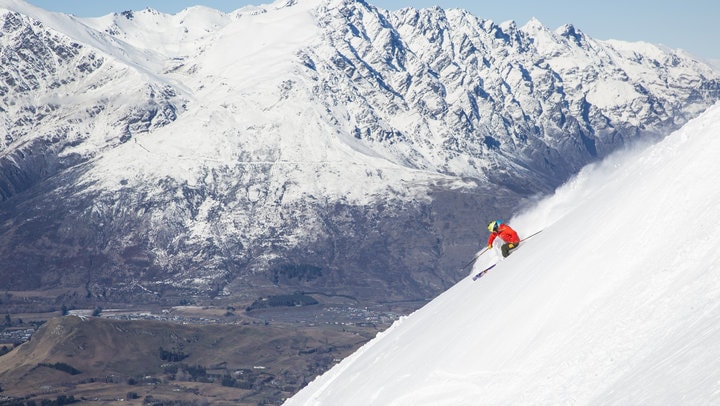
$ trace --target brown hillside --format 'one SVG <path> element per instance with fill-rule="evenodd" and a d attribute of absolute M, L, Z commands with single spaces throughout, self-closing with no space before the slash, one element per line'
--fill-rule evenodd
<path fill-rule="evenodd" d="M 178 400 L 234 401 L 238 404 L 256 404 L 261 401 L 277 401 L 289 396 L 367 340 L 375 331 L 349 331 L 340 327 L 294 327 L 247 323 L 243 325 L 187 325 L 156 321 L 126 321 L 68 316 L 50 320 L 26 343 L 0 358 L 0 385 L 4 399 L 24 400 L 54 398 L 59 395 L 91 398 L 119 399 L 131 393 L 143 398 Z"/>

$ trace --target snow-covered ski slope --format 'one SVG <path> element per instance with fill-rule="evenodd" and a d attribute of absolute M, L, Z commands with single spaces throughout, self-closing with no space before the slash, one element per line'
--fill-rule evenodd
<path fill-rule="evenodd" d="M 470 277 L 496 260 L 495 253 L 482 255 L 467 278 L 421 309 L 404 318 L 287 401 L 285 405 L 381 405 L 385 406 L 454 405 L 720 405 L 720 105 L 715 106 L 659 143 L 636 152 L 622 154 L 588 168 L 531 211 L 509 221 L 523 236 L 541 228 L 545 230 L 475 283 Z"/>

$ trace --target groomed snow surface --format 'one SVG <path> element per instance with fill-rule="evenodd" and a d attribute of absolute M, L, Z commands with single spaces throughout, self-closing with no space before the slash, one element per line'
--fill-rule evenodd
<path fill-rule="evenodd" d="M 720 105 L 716 105 L 656 145 L 614 156 L 603 163 L 589 167 L 532 210 L 508 221 L 522 236 L 544 229 L 480 279 L 472 282 L 471 275 L 415 313 L 404 318 L 287 401 L 284 405 L 386 405 L 720 405 Z M 481 255 L 471 274 L 476 273 L 500 258 L 495 251 Z"/>

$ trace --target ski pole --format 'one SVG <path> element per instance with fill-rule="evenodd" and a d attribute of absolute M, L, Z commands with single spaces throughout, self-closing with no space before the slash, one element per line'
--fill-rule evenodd
<path fill-rule="evenodd" d="M 534 236 L 538 234 L 544 230 L 542 229 L 534 233 L 529 236 L 522 239 L 521 241 L 525 241 Z"/>
<path fill-rule="evenodd" d="M 480 253 L 476 254 L 470 262 L 469 262 L 464 266 L 463 266 L 462 270 L 466 269 L 467 267 L 471 265 L 484 253 L 488 250 L 488 247 L 485 247 Z"/>

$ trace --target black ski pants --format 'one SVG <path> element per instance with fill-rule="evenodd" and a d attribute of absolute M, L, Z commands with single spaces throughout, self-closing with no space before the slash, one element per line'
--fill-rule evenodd
<path fill-rule="evenodd" d="M 503 257 L 507 257 L 510 255 L 510 251 L 518 247 L 519 243 L 506 243 L 501 246 L 501 249 Z"/>

